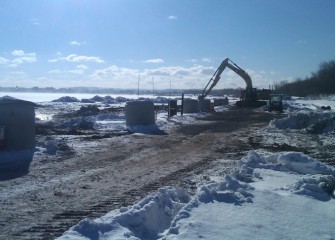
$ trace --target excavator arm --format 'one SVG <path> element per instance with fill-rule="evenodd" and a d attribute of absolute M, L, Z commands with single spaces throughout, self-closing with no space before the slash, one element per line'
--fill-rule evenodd
<path fill-rule="evenodd" d="M 203 100 L 211 91 L 216 85 L 220 79 L 222 73 L 225 69 L 227 67 L 233 71 L 241 77 L 246 83 L 246 88 L 248 89 L 252 89 L 252 82 L 250 77 L 246 71 L 245 71 L 232 61 L 228 58 L 227 58 L 222 61 L 222 62 L 219 67 L 215 72 L 205 87 L 202 93 L 198 98 L 199 100 Z"/>

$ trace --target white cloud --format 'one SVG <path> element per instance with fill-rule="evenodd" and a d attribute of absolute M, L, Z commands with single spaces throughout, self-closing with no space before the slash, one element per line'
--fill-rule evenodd
<path fill-rule="evenodd" d="M 166 18 L 169 20 L 177 20 L 177 17 L 173 15 L 171 15 Z"/>
<path fill-rule="evenodd" d="M 146 60 L 143 62 L 150 63 L 162 63 L 166 62 L 162 59 L 148 59 L 150 60 Z"/>
<path fill-rule="evenodd" d="M 203 58 L 202 61 L 205 62 L 209 62 L 212 61 L 208 58 Z"/>
<path fill-rule="evenodd" d="M 77 65 L 76 68 L 77 69 L 79 69 L 84 70 L 89 68 L 85 65 L 83 64 L 82 64 L 81 65 Z"/>
<path fill-rule="evenodd" d="M 40 25 L 40 23 L 39 19 L 35 18 L 32 18 L 31 20 L 30 18 L 30 22 L 34 25 Z"/>
<path fill-rule="evenodd" d="M 49 60 L 48 61 L 48 62 L 53 63 L 54 62 L 58 62 L 58 59 L 51 59 Z"/>
<path fill-rule="evenodd" d="M 109 82 L 107 87 L 128 88 L 137 88 L 139 74 L 140 76 L 140 87 L 150 89 L 152 88 L 152 79 L 154 76 L 155 82 L 155 86 L 158 88 L 169 88 L 170 79 L 173 83 L 174 87 L 179 88 L 203 88 L 209 78 L 209 74 L 212 74 L 215 70 L 211 67 L 206 67 L 198 65 L 193 66 L 188 68 L 184 67 L 176 66 L 168 67 L 164 67 L 149 69 L 144 69 L 142 72 L 136 69 L 124 68 L 113 65 L 107 68 L 95 71 L 91 76 L 92 80 L 95 82 Z"/>
<path fill-rule="evenodd" d="M 86 42 L 85 41 L 81 42 L 76 41 L 72 41 L 71 40 L 70 45 L 78 46 L 86 44 Z"/>
<path fill-rule="evenodd" d="M 14 56 L 24 56 L 35 57 L 36 55 L 37 54 L 33 52 L 31 53 L 26 53 L 22 50 L 14 50 L 10 53 Z"/>
<path fill-rule="evenodd" d="M 82 65 L 77 65 L 75 69 L 73 70 L 67 71 L 70 73 L 80 75 L 84 74 L 84 71 L 89 68 L 85 65 L 81 64 Z"/>
<path fill-rule="evenodd" d="M 57 59 L 71 62 L 92 62 L 101 63 L 105 62 L 99 57 L 93 56 L 79 56 L 75 54 L 71 54 L 66 57 L 59 58 Z"/>
<path fill-rule="evenodd" d="M 195 63 L 198 62 L 204 62 L 208 63 L 212 61 L 211 60 L 210 58 L 206 58 L 198 59 L 192 58 L 194 59 L 187 59 L 184 61 L 189 62 Z"/>
<path fill-rule="evenodd" d="M 22 50 L 13 50 L 11 53 L 12 55 L 16 57 L 17 58 L 12 59 L 11 62 L 12 64 L 8 66 L 12 67 L 16 67 L 20 64 L 25 63 L 32 63 L 37 61 L 36 55 L 37 54 L 33 52 L 31 53 L 26 53 Z"/>
<path fill-rule="evenodd" d="M 22 50 L 13 50 L 11 53 L 12 55 L 17 56 L 23 56 L 24 55 L 24 51 Z"/>
<path fill-rule="evenodd" d="M 15 64 L 21 64 L 25 62 L 32 63 L 37 61 L 36 57 L 34 56 L 28 56 L 26 57 L 22 57 L 13 59 L 12 62 Z"/>
<path fill-rule="evenodd" d="M 5 58 L 1 57 L 0 58 L 0 64 L 4 64 L 8 62 L 9 62 L 9 60 Z"/>
<path fill-rule="evenodd" d="M 60 61 L 77 62 L 91 62 L 102 63 L 105 61 L 100 58 L 101 57 L 91 56 L 82 56 L 75 54 L 71 54 L 66 57 L 60 57 L 53 59 L 49 59 L 48 62 L 52 63 Z"/>
<path fill-rule="evenodd" d="M 215 70 L 211 67 L 206 67 L 199 65 L 195 65 L 195 66 L 188 68 L 183 67 L 179 66 L 173 67 L 165 67 L 153 69 L 145 69 L 144 72 L 145 74 L 150 75 L 172 76 L 179 76 L 177 77 L 186 76 L 195 76 L 206 75 Z"/>
<path fill-rule="evenodd" d="M 114 77 L 122 79 L 125 78 L 125 79 L 130 78 L 131 78 L 138 75 L 139 73 L 139 71 L 135 69 L 125 68 L 119 67 L 115 65 L 113 65 L 105 69 L 97 70 L 92 74 L 92 77 L 95 79 L 99 79 L 112 78 Z"/>

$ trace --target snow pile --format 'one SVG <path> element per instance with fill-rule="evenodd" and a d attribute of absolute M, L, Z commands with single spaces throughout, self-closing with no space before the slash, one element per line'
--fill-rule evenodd
<path fill-rule="evenodd" d="M 156 194 L 147 197 L 133 206 L 128 208 L 122 208 L 118 210 L 110 212 L 103 217 L 94 221 L 92 221 L 85 219 L 71 229 L 62 237 L 59 239 L 132 239 L 155 239 L 159 233 L 170 227 L 171 222 L 180 209 L 186 205 L 186 203 L 190 201 L 190 196 L 183 190 L 172 188 L 164 188 L 159 190 Z"/>
<path fill-rule="evenodd" d="M 246 190 L 251 190 L 253 189 L 250 185 L 240 182 L 234 178 L 228 175 L 226 175 L 223 180 L 224 181 L 219 182 L 215 182 L 201 187 L 198 194 L 197 198 L 199 202 L 206 203 L 217 201 L 220 202 L 232 203 L 237 205 L 241 205 L 246 202 L 252 202 L 252 197 L 253 195 Z"/>
<path fill-rule="evenodd" d="M 284 103 L 284 109 L 287 109 L 288 112 L 293 112 L 301 110 L 310 111 L 326 110 L 330 110 L 335 109 L 335 95 L 328 95 L 330 96 L 309 97 L 303 98 L 295 97 L 291 97 L 291 99 L 284 100 L 283 105 Z"/>
<path fill-rule="evenodd" d="M 315 198 L 321 201 L 328 201 L 335 196 L 334 190 L 335 188 L 335 177 L 331 175 L 318 175 L 316 176 L 312 176 L 304 178 L 300 180 L 293 185 L 293 192 L 297 193 L 298 194 L 310 196 Z"/>
<path fill-rule="evenodd" d="M 19 100 L 17 98 L 10 96 L 6 95 L 2 97 L 0 97 L 0 100 Z"/>
<path fill-rule="evenodd" d="M 62 97 L 58 99 L 52 100 L 52 102 L 58 102 L 67 103 L 80 102 L 80 100 L 75 97 L 69 96 L 65 96 L 63 97 Z"/>
<path fill-rule="evenodd" d="M 278 163 L 282 165 L 287 167 L 289 170 L 302 174 L 314 174 L 335 175 L 334 169 L 310 157 L 297 152 L 289 152 L 287 153 L 281 154 L 278 158 Z"/>
<path fill-rule="evenodd" d="M 113 104 L 124 103 L 130 101 L 134 101 L 135 99 L 128 98 L 121 96 L 116 97 L 114 98 L 110 96 L 102 96 L 96 95 L 91 98 L 84 98 L 80 100 L 78 98 L 71 96 L 64 96 L 57 99 L 52 100 L 52 102 L 71 103 L 75 102 L 80 103 L 96 103 Z M 138 101 L 142 101 L 149 100 L 154 102 L 155 103 L 163 103 L 167 104 L 169 100 L 169 98 L 163 97 L 159 97 L 159 96 L 155 98 L 141 97 L 135 100 Z"/>
<path fill-rule="evenodd" d="M 177 116 L 169 118 L 166 109 L 166 105 L 171 98 L 162 97 L 150 98 L 141 97 L 135 101 L 144 100 L 153 101 L 156 107 L 161 109 L 156 111 L 156 125 L 148 126 L 134 126 L 130 127 L 126 126 L 126 119 L 124 111 L 124 103 L 136 100 L 120 96 L 114 98 L 110 96 L 99 96 L 97 95 L 91 98 L 86 98 L 79 100 L 78 98 L 70 96 L 64 96 L 54 100 L 50 103 L 40 104 L 36 111 L 36 115 L 39 119 L 38 124 L 41 128 L 46 129 L 49 127 L 51 129 L 56 128 L 63 129 L 66 131 L 86 130 L 109 131 L 128 131 L 136 133 L 149 134 L 163 134 L 168 130 L 173 128 L 177 125 L 187 124 L 195 121 L 195 118 L 200 117 L 206 113 L 186 114 L 181 117 L 179 112 Z M 116 104 L 110 108 L 109 104 Z"/>
<path fill-rule="evenodd" d="M 298 112 L 289 114 L 289 116 L 285 118 L 272 120 L 269 125 L 271 127 L 275 127 L 279 129 L 306 129 L 310 133 L 314 133 L 318 134 L 327 133 L 334 131 L 335 127 L 335 112 L 309 111 L 300 111 Z"/>
<path fill-rule="evenodd" d="M 157 193 L 145 198 L 134 206 L 113 211 L 103 217 L 93 220 L 85 219 L 65 233 L 60 239 L 74 239 L 78 240 L 87 239 L 192 239 L 283 239 L 335 239 L 335 218 L 335 169 L 305 155 L 297 152 L 286 152 L 265 157 L 251 151 L 247 156 L 241 159 L 235 171 L 230 175 L 222 176 L 222 180 L 217 180 L 200 187 L 194 196 L 189 196 L 184 190 L 168 187 L 160 189 Z"/>

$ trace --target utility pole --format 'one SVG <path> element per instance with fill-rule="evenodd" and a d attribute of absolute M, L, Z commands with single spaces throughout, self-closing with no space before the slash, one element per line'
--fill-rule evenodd
<path fill-rule="evenodd" d="M 140 75 L 139 73 L 138 80 L 138 92 L 137 93 L 139 99 L 139 95 L 140 81 Z"/>
<path fill-rule="evenodd" d="M 171 98 L 171 78 L 169 79 L 170 81 L 170 88 L 169 95 Z"/>
<path fill-rule="evenodd" d="M 155 87 L 154 78 L 152 76 L 153 89 L 153 99 L 154 97 L 155 93 L 154 90 L 155 92 Z"/>

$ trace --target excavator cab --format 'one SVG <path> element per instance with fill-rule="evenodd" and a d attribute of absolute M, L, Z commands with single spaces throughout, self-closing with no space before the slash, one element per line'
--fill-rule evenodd
<path fill-rule="evenodd" d="M 236 102 L 236 106 L 241 107 L 254 108 L 258 108 L 263 106 L 267 104 L 267 102 L 265 101 L 261 101 L 257 100 L 257 89 L 255 88 L 247 88 L 241 91 L 240 100 Z"/>
<path fill-rule="evenodd" d="M 270 97 L 268 106 L 268 110 L 269 112 L 276 111 L 281 112 L 279 113 L 283 112 L 283 102 L 282 104 L 283 95 L 281 94 L 271 94 Z"/>
<path fill-rule="evenodd" d="M 255 88 L 248 88 L 241 90 L 240 97 L 240 101 L 256 101 L 257 99 L 257 89 Z"/>

